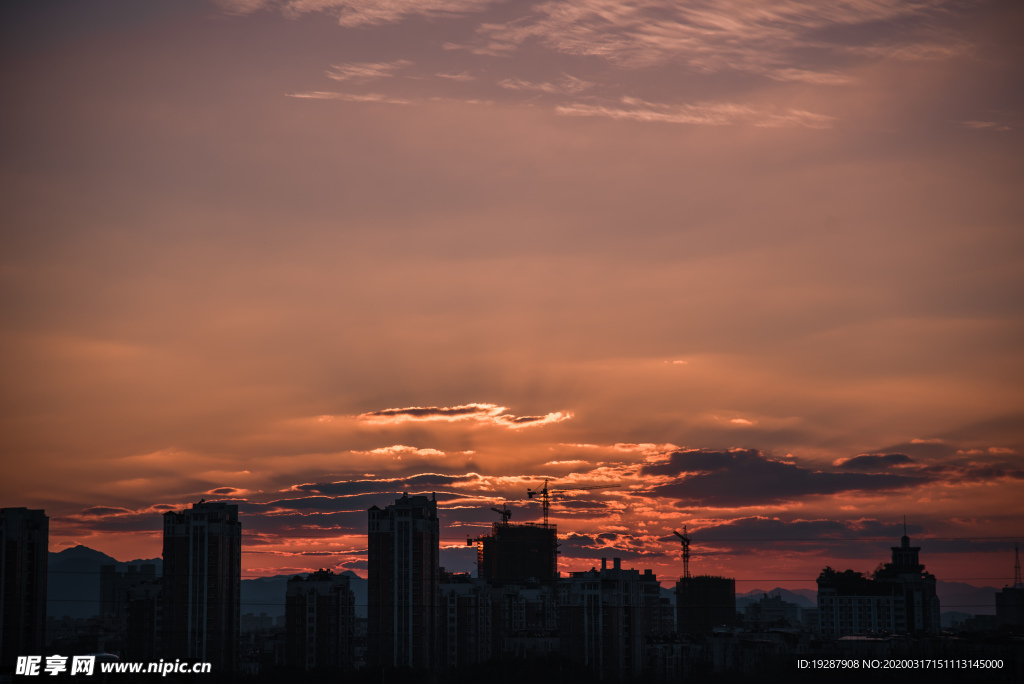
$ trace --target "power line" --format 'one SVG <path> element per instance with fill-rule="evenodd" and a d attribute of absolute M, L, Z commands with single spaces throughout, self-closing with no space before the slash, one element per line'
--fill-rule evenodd
<path fill-rule="evenodd" d="M 946 604 L 940 605 L 940 609 L 951 608 L 985 607 L 994 608 L 998 605 L 994 603 L 976 603 L 974 604 Z M 287 606 L 287 602 L 269 602 L 241 601 L 238 605 L 278 607 Z M 51 599 L 57 603 L 97 603 L 101 601 L 86 599 Z M 202 605 L 211 606 L 234 605 L 235 602 L 219 601 L 204 601 Z M 188 601 L 180 601 L 162 600 L 156 602 L 161 604 L 170 603 L 178 605 L 193 605 Z M 370 603 L 353 603 L 348 605 L 355 607 L 370 607 Z M 377 605 L 383 608 L 393 608 L 395 604 L 388 604 L 382 603 Z M 445 608 L 448 603 L 442 603 L 433 604 L 435 608 Z M 740 599 L 747 599 L 754 600 L 753 597 L 740 597 Z"/>
<path fill-rule="evenodd" d="M 738 578 L 728 578 L 738 582 L 815 582 L 818 577 L 808 578 L 798 577 L 782 578 L 778 577 L 772 578 Z M 250 575 L 246 574 L 240 575 L 240 579 L 271 579 L 286 581 L 292 577 L 315 572 L 310 569 L 292 573 L 284 573 L 275 576 L 259 575 Z M 999 577 L 962 577 L 942 578 L 938 581 L 950 582 L 981 581 L 1005 581 L 1011 579 L 1007 576 Z M 47 572 L 49 574 L 98 575 L 104 574 L 96 571 L 55 570 Z M 367 579 L 356 575 L 360 580 L 367 581 Z M 193 575 L 200 577 L 205 576 L 199 573 Z M 569 579 L 568 576 L 561 579 Z M 161 579 L 157 577 L 153 579 Z"/>
<path fill-rule="evenodd" d="M 700 541 L 704 542 L 711 541 L 717 542 L 730 541 L 758 541 L 762 542 L 769 541 L 803 541 L 826 542 L 856 542 L 863 541 L 894 542 L 894 537 L 837 537 L 833 538 L 827 537 L 704 537 L 697 533 L 689 533 L 694 537 L 694 541 Z M 1002 536 L 977 536 L 931 537 L 913 537 L 914 541 L 947 541 L 966 540 L 970 541 L 993 540 L 1024 540 L 1024 536 L 1018 535 L 1006 535 Z M 438 539 L 451 541 L 460 540 L 464 541 L 465 537 L 442 537 Z"/>

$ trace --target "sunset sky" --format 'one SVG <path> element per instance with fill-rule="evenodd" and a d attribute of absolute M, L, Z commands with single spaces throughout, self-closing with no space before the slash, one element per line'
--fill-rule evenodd
<path fill-rule="evenodd" d="M 1024 25 L 1024 5 L 1015 1 L 595 0 L 14 0 L 0 4 L 0 353 L 3 357 L 0 505 L 46 509 L 52 552 L 80 543 L 124 560 L 161 555 L 161 513 L 202 499 L 238 502 L 244 529 L 243 575 L 257 576 L 327 567 L 365 572 L 366 509 L 409 494 L 436 493 L 442 513 L 442 565 L 468 571 L 475 555 L 465 542 L 499 518 L 490 508 L 508 502 L 515 522 L 540 520 L 526 488 L 619 485 L 557 496 L 551 510 L 562 542 L 560 570 L 585 570 L 612 556 L 672 583 L 682 572 L 676 528 L 693 531 L 692 572 L 736 576 L 739 588 L 810 588 L 822 566 L 872 571 L 907 528 L 937 578 L 1000 587 L 1012 580 L 1014 540 L 1024 542 Z"/>

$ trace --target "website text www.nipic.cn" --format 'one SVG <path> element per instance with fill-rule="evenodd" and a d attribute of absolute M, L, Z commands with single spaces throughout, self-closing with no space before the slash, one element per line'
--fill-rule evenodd
<path fill-rule="evenodd" d="M 15 674 L 23 676 L 54 675 L 64 674 L 89 676 L 95 674 L 97 656 L 70 656 L 53 655 L 49 656 L 18 656 Z M 206 674 L 211 672 L 211 664 L 207 662 L 182 662 L 178 660 L 173 662 L 161 660 L 157 662 L 129 662 L 109 661 L 100 656 L 99 671 L 103 674 L 115 673 L 134 674 L 159 674 L 163 676 L 170 674 Z"/>

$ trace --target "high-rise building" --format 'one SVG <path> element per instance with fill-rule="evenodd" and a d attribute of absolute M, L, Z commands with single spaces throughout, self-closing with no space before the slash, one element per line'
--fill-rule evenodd
<path fill-rule="evenodd" d="M 14 667 L 18 655 L 43 655 L 47 591 L 48 541 L 48 519 L 44 511 L 24 508 L 0 508 L 0 668 Z"/>
<path fill-rule="evenodd" d="M 404 495 L 383 510 L 375 506 L 368 510 L 368 656 L 370 664 L 376 666 L 433 669 L 437 662 L 437 648 L 439 589 L 439 527 L 436 498 Z"/>
<path fill-rule="evenodd" d="M 355 629 L 355 600 L 348 575 L 335 575 L 331 570 L 321 569 L 304 578 L 300 576 L 292 577 L 287 583 L 285 604 L 286 664 L 291 671 L 338 670 L 351 668 L 354 663 Z"/>
<path fill-rule="evenodd" d="M 241 560 L 241 525 L 238 519 L 238 506 L 233 504 L 200 501 L 187 510 L 164 513 L 162 636 L 166 657 L 210 662 L 217 671 L 234 670 L 237 662 L 240 616 Z"/>

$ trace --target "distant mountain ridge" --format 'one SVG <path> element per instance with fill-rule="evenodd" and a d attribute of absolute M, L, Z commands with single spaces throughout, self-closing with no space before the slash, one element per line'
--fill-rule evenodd
<path fill-rule="evenodd" d="M 115 564 L 122 570 L 131 565 L 155 564 L 158 576 L 162 573 L 162 559 L 140 559 L 127 562 L 121 562 L 108 555 L 85 546 L 80 545 L 48 554 L 47 615 L 57 617 L 87 618 L 100 613 L 100 568 L 105 565 Z"/>
<path fill-rule="evenodd" d="M 953 612 L 971 615 L 995 615 L 995 598 L 996 588 L 987 586 L 979 587 L 960 582 L 938 580 L 936 584 L 936 592 L 939 598 L 941 613 Z M 770 590 L 756 589 L 737 595 L 737 610 L 742 611 L 744 607 L 759 600 L 763 595 L 774 596 L 781 596 L 783 600 L 796 604 L 804 608 L 815 608 L 817 604 L 817 591 L 806 589 L 789 590 L 778 588 Z"/>
<path fill-rule="evenodd" d="M 48 560 L 47 615 L 57 617 L 87 618 L 100 614 L 100 568 L 105 565 L 117 565 L 122 572 L 128 565 L 156 564 L 157 576 L 162 576 L 163 559 L 139 559 L 123 562 L 101 552 L 81 545 L 56 552 L 49 552 Z M 294 574 L 241 580 L 241 613 L 266 614 L 271 617 L 283 616 L 285 612 L 285 597 L 287 582 Z M 367 617 L 367 581 L 349 570 L 340 574 L 349 576 L 356 603 L 356 616 Z M 309 573 L 296 573 L 304 577 Z"/>
<path fill-rule="evenodd" d="M 938 580 L 936 591 L 940 601 L 940 611 L 944 613 L 948 611 L 965 613 L 973 615 L 995 615 L 995 595 L 998 590 L 992 586 L 978 587 L 960 582 L 953 582 Z"/>
<path fill-rule="evenodd" d="M 157 568 L 157 576 L 162 575 L 162 559 L 137 559 L 123 563 L 108 555 L 85 546 L 80 545 L 49 554 L 48 565 L 49 570 L 47 616 L 85 618 L 100 614 L 100 566 L 114 564 L 121 570 L 130 565 L 154 564 Z M 241 613 L 266 614 L 271 617 L 284 616 L 287 581 L 296 574 L 246 579 L 241 580 Z M 939 580 L 936 585 L 942 612 L 989 615 L 995 615 L 995 587 L 978 587 L 960 582 L 948 582 Z M 815 608 L 817 604 L 816 591 L 808 589 L 789 590 L 777 587 L 770 590 L 756 589 L 736 595 L 738 611 L 742 611 L 746 606 L 758 601 L 763 595 L 778 596 L 803 608 Z M 364 618 L 367 614 L 367 580 L 350 571 L 340 573 L 349 576 L 356 603 L 356 615 Z M 674 604 L 674 590 L 662 588 L 661 595 Z M 296 573 L 304 577 L 309 573 Z"/>
<path fill-rule="evenodd" d="M 739 604 L 742 600 L 744 606 L 750 603 L 759 601 L 764 595 L 771 596 L 780 596 L 783 601 L 796 604 L 802 608 L 815 608 L 817 605 L 817 593 L 815 590 L 803 589 L 789 590 L 777 587 L 769 590 L 756 589 L 736 595 L 737 603 L 737 610 L 741 609 Z"/>
<path fill-rule="evenodd" d="M 297 576 L 306 577 L 310 573 L 305 572 L 249 579 L 243 579 L 241 590 L 242 597 L 241 614 L 252 613 L 256 615 L 264 613 L 271 617 L 283 616 L 285 612 L 285 598 L 288 579 Z M 367 580 L 350 571 L 343 571 L 340 575 L 349 577 L 351 589 L 354 595 L 356 617 L 368 617 L 368 601 Z"/>

